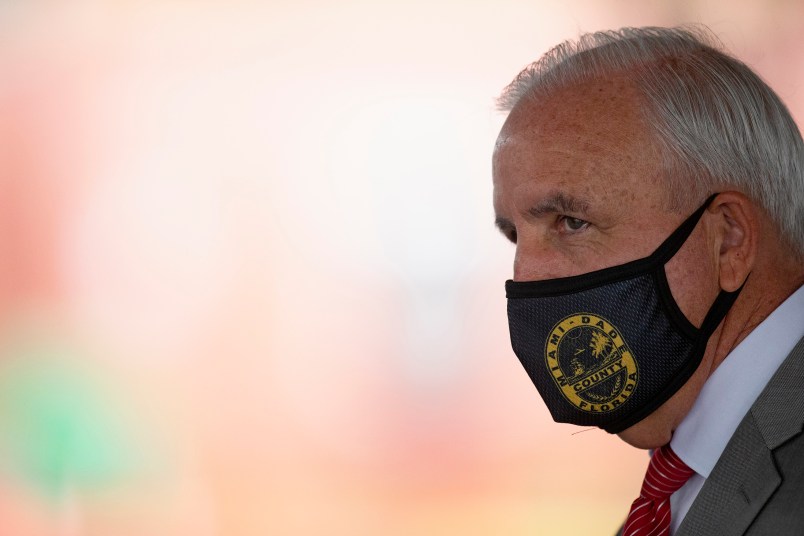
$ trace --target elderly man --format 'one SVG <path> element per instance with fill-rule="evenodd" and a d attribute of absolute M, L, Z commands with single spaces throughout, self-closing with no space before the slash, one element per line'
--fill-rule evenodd
<path fill-rule="evenodd" d="M 804 219 L 804 144 L 794 121 L 776 94 L 744 64 L 720 51 L 706 32 L 696 29 L 641 28 L 584 35 L 578 42 L 561 44 L 521 72 L 500 97 L 500 108 L 511 111 L 498 137 L 493 159 L 494 203 L 498 228 L 516 245 L 513 280 L 506 283 L 511 344 L 556 421 L 603 428 L 637 448 L 654 449 L 641 494 L 633 504 L 622 531 L 624 535 L 804 534 Z"/>

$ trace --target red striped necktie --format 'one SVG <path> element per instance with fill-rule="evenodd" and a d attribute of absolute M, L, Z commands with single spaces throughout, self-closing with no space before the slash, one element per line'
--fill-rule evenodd
<path fill-rule="evenodd" d="M 669 536 L 670 520 L 670 496 L 684 484 L 694 472 L 674 453 L 668 444 L 655 451 L 652 456 L 649 464 L 639 497 L 633 503 L 623 529 L 622 536 Z"/>

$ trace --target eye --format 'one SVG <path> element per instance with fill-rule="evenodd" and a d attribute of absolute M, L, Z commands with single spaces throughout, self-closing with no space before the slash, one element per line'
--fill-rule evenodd
<path fill-rule="evenodd" d="M 572 232 L 576 232 L 584 229 L 590 224 L 584 220 L 577 218 L 566 216 L 561 216 L 559 223 L 563 228 L 565 230 Z"/>

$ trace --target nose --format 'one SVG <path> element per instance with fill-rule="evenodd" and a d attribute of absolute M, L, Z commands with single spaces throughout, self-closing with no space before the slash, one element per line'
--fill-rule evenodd
<path fill-rule="evenodd" d="M 544 240 L 521 238 L 517 243 L 514 260 L 513 273 L 513 281 L 537 281 L 562 277 L 571 273 L 572 265 L 556 251 L 554 247 Z"/>

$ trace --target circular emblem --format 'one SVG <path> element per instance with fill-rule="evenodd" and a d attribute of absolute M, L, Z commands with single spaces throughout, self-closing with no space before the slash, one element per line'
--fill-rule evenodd
<path fill-rule="evenodd" d="M 638 371 L 635 359 L 618 329 L 601 316 L 589 313 L 578 313 L 566 317 L 556 324 L 548 335 L 545 350 L 546 364 L 557 386 L 567 400 L 577 408 L 589 413 L 609 412 L 621 405 L 634 393 L 638 380 Z"/>

